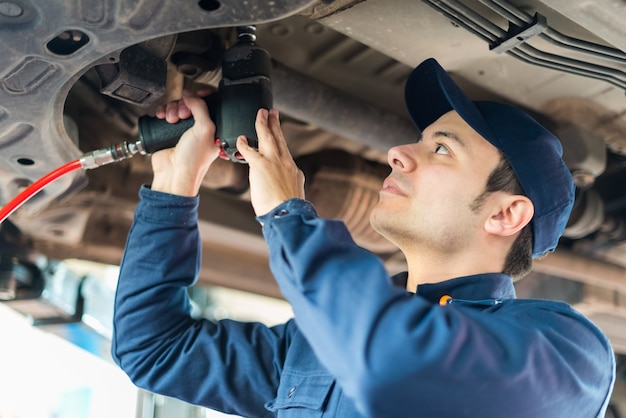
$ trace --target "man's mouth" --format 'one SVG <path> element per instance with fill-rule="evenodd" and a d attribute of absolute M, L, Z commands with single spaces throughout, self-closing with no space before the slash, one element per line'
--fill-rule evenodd
<path fill-rule="evenodd" d="M 406 195 L 396 181 L 388 177 L 384 181 L 381 190 L 381 192 L 383 192 L 400 195 Z"/>

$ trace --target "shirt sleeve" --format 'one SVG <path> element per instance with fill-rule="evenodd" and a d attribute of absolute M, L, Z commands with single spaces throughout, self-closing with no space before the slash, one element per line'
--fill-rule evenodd
<path fill-rule="evenodd" d="M 614 359 L 609 345 L 598 330 L 565 304 L 538 302 L 521 311 L 516 304 L 503 303 L 486 309 L 434 304 L 393 285 L 380 259 L 354 244 L 342 221 L 319 219 L 310 203 L 295 199 L 286 202 L 259 219 L 270 250 L 270 266 L 284 295 L 292 304 L 298 326 L 322 363 L 333 375 L 364 416 L 476 416 L 539 417 L 602 416 L 613 382 Z"/>
<path fill-rule="evenodd" d="M 187 287 L 193 284 L 199 269 L 201 249 L 197 223 L 198 199 L 181 197 L 153 191 L 145 187 L 140 192 L 140 201 L 128 239 L 122 263 L 115 301 L 114 330 L 112 349 L 113 358 L 137 386 L 155 392 L 228 413 L 254 417 L 274 416 L 263 407 L 265 402 L 275 398 L 286 349 L 294 326 L 290 323 L 272 328 L 256 323 L 243 323 L 226 320 L 216 323 L 203 319 L 191 319 Z"/>

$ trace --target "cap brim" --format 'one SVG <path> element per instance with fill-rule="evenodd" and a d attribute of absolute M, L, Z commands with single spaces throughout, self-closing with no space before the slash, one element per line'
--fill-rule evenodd
<path fill-rule="evenodd" d="M 463 92 L 454 81 L 435 59 L 431 58 L 421 63 L 411 74 L 407 80 L 405 87 L 405 100 L 409 114 L 417 128 L 421 131 L 451 110 L 455 110 L 464 121 L 483 137 L 499 149 L 501 148 L 498 139 L 477 107 Z"/>

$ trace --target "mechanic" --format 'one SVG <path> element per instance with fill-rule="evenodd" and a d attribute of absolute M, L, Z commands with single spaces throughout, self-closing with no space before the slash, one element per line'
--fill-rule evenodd
<path fill-rule="evenodd" d="M 403 250 L 409 271 L 390 278 L 378 257 L 357 246 L 341 221 L 322 219 L 304 198 L 304 178 L 288 151 L 276 110 L 260 110 L 256 122 L 259 141 L 258 152 L 239 137 L 237 147 L 249 164 L 251 201 L 269 247 L 270 267 L 286 299 L 292 304 L 296 319 L 274 327 L 228 320 L 191 319 L 187 289 L 197 277 L 201 254 L 197 221 L 198 193 L 203 177 L 219 152 L 213 141 L 214 127 L 203 100 L 189 93 L 156 113 L 171 122 L 194 115 L 195 122 L 175 148 L 153 154 L 153 185 L 143 187 L 121 267 L 115 306 L 113 356 L 137 386 L 227 413 L 250 417 L 603 417 L 613 386 L 615 367 L 613 351 L 601 331 L 567 304 L 554 301 L 516 299 L 513 281 L 529 271 L 532 259 L 554 250 L 567 221 L 574 199 L 574 187 L 557 138 L 520 110 L 500 103 L 470 101 L 433 58 L 419 64 L 407 81 L 405 95 L 407 107 L 422 136 L 417 142 L 392 148 L 387 155 L 392 171 L 381 188 L 380 199 L 371 216 L 372 227 Z"/>

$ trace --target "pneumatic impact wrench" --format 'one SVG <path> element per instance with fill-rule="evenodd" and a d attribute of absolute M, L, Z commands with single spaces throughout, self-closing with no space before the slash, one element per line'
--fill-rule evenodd
<path fill-rule="evenodd" d="M 251 147 L 258 149 L 258 140 L 255 128 L 256 116 L 259 108 L 272 109 L 273 99 L 270 74 L 271 62 L 268 52 L 255 44 L 256 36 L 254 26 L 238 27 L 238 42 L 224 52 L 222 63 L 222 78 L 217 92 L 205 98 L 209 109 L 209 113 L 216 126 L 216 143 L 220 148 L 220 157 L 234 162 L 246 163 L 236 148 L 236 140 L 241 135 L 245 135 Z M 132 153 L 151 154 L 162 149 L 174 147 L 183 133 L 194 124 L 193 117 L 172 124 L 163 119 L 145 116 L 138 120 L 139 137 L 136 142 L 127 144 L 126 151 Z"/>
<path fill-rule="evenodd" d="M 231 47 L 225 51 L 222 61 L 222 78 L 217 92 L 206 97 L 209 113 L 216 126 L 216 142 L 220 149 L 220 157 L 234 162 L 246 163 L 235 147 L 239 135 L 245 135 L 251 147 L 258 149 L 258 140 L 255 128 L 256 115 L 260 108 L 270 109 L 274 106 L 270 74 L 271 60 L 268 52 L 255 44 L 256 38 L 254 26 L 238 27 L 238 41 Z M 127 141 L 84 154 L 79 160 L 83 169 L 91 169 L 129 158 L 138 153 L 146 155 L 168 148 L 174 147 L 184 132 L 194 124 L 193 118 L 185 119 L 173 124 L 155 117 L 143 116 L 138 121 L 139 138 L 134 141 Z"/>

